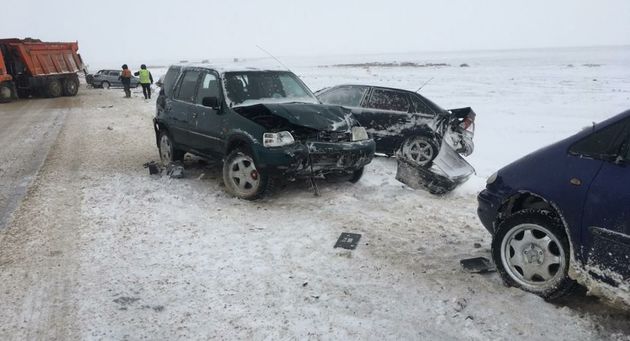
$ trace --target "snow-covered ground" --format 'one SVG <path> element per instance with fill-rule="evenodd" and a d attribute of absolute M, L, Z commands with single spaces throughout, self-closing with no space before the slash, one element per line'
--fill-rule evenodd
<path fill-rule="evenodd" d="M 68 111 L 61 133 L 31 190 L 8 228 L 0 232 L 0 339 L 272 339 L 486 339 L 583 340 L 608 339 L 630 340 L 630 316 L 580 292 L 555 305 L 537 297 L 503 285 L 497 274 L 471 275 L 459 267 L 460 258 L 489 254 L 490 237 L 476 218 L 476 192 L 482 188 L 485 177 L 512 160 L 627 108 L 630 98 L 630 48 L 593 49 L 477 52 L 286 59 L 287 64 L 314 90 L 339 83 L 379 84 L 415 90 L 429 78 L 434 78 L 421 92 L 444 107 L 472 106 L 477 113 L 476 150 L 469 158 L 479 175 L 447 197 L 435 197 L 409 188 L 394 180 L 395 160 L 376 158 L 359 184 L 320 182 L 321 196 L 315 197 L 305 182 L 291 184 L 271 197 L 252 203 L 231 198 L 223 190 L 219 163 L 187 158 L 185 179 L 150 176 L 141 164 L 158 158 L 152 126 L 154 102 L 143 101 L 137 90 L 131 100 L 122 99 L 122 90 L 83 89 L 77 99 L 81 108 Z M 394 61 L 450 63 L 442 68 L 342 68 L 321 66 L 350 62 Z M 354 252 L 332 248 L 340 232 L 362 233 L 361 243 Z"/>

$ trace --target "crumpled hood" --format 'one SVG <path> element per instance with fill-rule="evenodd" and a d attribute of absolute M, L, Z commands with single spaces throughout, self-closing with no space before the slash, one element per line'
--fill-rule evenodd
<path fill-rule="evenodd" d="M 317 104 L 299 103 L 268 103 L 254 105 L 265 107 L 270 113 L 283 118 L 295 125 L 315 129 L 321 131 L 347 131 L 353 126 L 353 118 L 350 110 L 338 106 Z"/>

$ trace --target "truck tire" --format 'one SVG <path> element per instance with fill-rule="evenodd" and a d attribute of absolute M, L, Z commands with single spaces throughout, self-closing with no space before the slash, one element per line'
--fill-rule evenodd
<path fill-rule="evenodd" d="M 52 80 L 50 80 L 46 85 L 46 96 L 52 98 L 60 97 L 63 93 L 63 89 L 62 85 L 60 81 L 56 79 Z"/>
<path fill-rule="evenodd" d="M 11 83 L 4 83 L 0 84 L 0 103 L 4 103 L 9 102 L 15 98 L 15 95 L 13 91 L 13 87 Z"/>
<path fill-rule="evenodd" d="M 78 92 L 79 84 L 78 79 L 74 78 L 66 78 L 63 83 L 63 95 L 66 96 L 75 96 Z"/>

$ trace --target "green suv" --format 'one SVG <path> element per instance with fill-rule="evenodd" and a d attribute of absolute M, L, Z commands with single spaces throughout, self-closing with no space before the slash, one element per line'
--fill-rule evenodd
<path fill-rule="evenodd" d="M 168 163 L 182 159 L 186 152 L 209 158 L 224 158 L 223 177 L 226 188 L 231 194 L 244 199 L 255 199 L 261 197 L 268 189 L 273 181 L 279 178 L 319 177 L 347 175 L 352 182 L 358 181 L 362 174 L 364 166 L 371 162 L 375 149 L 375 143 L 353 117 L 350 111 L 339 106 L 321 104 L 304 83 L 290 71 L 275 71 L 244 68 L 229 70 L 206 65 L 177 65 L 170 67 L 163 79 L 162 86 L 157 102 L 157 110 L 154 125 L 156 140 L 162 162 Z"/>

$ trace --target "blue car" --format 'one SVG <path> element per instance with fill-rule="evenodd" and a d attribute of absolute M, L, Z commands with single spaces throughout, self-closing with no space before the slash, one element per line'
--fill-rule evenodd
<path fill-rule="evenodd" d="M 486 188 L 478 196 L 478 215 L 485 228 L 493 235 L 492 256 L 498 271 L 506 284 L 520 288 L 549 300 L 562 296 L 572 289 L 576 281 L 609 298 L 630 304 L 630 205 L 630 109 L 607 120 L 588 128 L 568 138 L 541 149 L 503 168 L 488 178 Z"/>

